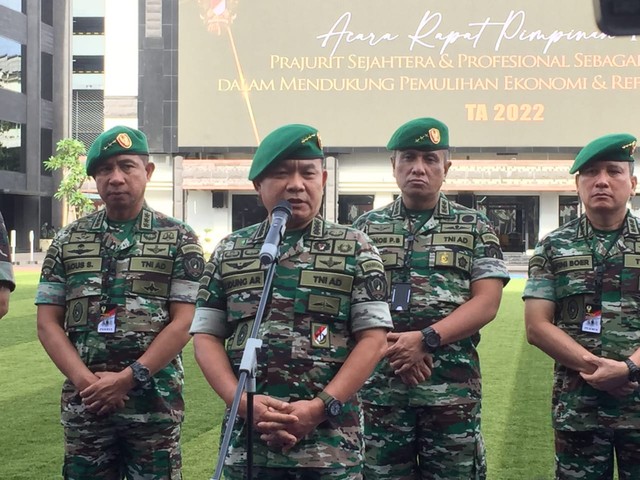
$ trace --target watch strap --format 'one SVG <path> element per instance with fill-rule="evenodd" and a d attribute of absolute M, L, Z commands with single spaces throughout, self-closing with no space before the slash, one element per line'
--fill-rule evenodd
<path fill-rule="evenodd" d="M 317 398 L 319 398 L 324 402 L 325 412 L 328 418 L 334 418 L 338 416 L 342 413 L 343 403 L 324 391 L 322 391 L 317 394 Z"/>
<path fill-rule="evenodd" d="M 320 391 L 316 396 L 322 400 L 326 408 L 326 406 L 333 400 L 335 400 L 335 398 L 324 391 Z"/>
<path fill-rule="evenodd" d="M 628 378 L 631 381 L 636 382 L 640 380 L 640 367 L 634 362 L 629 358 L 628 358 L 624 360 L 624 362 L 628 368 L 629 369 Z"/>

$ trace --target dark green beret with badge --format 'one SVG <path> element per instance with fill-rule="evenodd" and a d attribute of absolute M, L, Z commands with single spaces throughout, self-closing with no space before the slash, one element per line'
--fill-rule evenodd
<path fill-rule="evenodd" d="M 129 154 L 148 155 L 149 151 L 147 139 L 146 135 L 142 131 L 125 126 L 116 126 L 108 130 L 98 136 L 91 146 L 87 154 L 86 163 L 86 174 L 92 176 L 98 164 L 102 161 L 119 154 Z"/>
<path fill-rule="evenodd" d="M 431 151 L 449 149 L 449 135 L 448 128 L 445 124 L 438 120 L 433 118 L 419 118 L 410 121 L 399 127 L 392 136 L 387 145 L 387 150 L 408 150 Z"/>
<path fill-rule="evenodd" d="M 633 153 L 635 149 L 637 140 L 634 136 L 626 133 L 620 133 L 618 134 L 611 134 L 600 137 L 587 144 L 578 154 L 569 172 L 571 174 L 576 173 L 588 163 L 601 160 L 605 161 L 634 162 Z"/>
<path fill-rule="evenodd" d="M 290 124 L 280 127 L 272 132 L 263 139 L 255 153 L 251 166 L 248 179 L 253 180 L 260 176 L 270 165 L 282 160 L 295 159 L 309 159 L 324 158 L 321 140 L 317 129 L 307 125 L 299 124 Z"/>

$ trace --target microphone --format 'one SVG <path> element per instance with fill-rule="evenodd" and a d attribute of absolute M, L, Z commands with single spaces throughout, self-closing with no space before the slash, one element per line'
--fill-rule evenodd
<path fill-rule="evenodd" d="M 260 251 L 259 256 L 260 260 L 263 265 L 268 265 L 274 262 L 278 255 L 278 250 L 284 234 L 286 230 L 286 225 L 292 214 L 292 208 L 290 203 L 286 200 L 282 200 L 274 207 L 271 213 L 271 224 L 263 245 Z"/>

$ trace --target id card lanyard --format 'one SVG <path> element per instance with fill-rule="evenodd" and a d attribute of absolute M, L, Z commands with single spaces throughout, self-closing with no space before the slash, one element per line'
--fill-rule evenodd
<path fill-rule="evenodd" d="M 603 284 L 605 268 L 605 261 L 610 255 L 613 248 L 618 242 L 622 230 L 620 229 L 609 245 L 604 244 L 604 254 L 600 255 L 598 251 L 596 243 L 598 240 L 595 232 L 591 242 L 590 247 L 595 263 L 595 271 L 594 291 L 593 303 L 585 303 L 585 317 L 582 323 L 582 331 L 590 333 L 601 333 L 602 327 L 602 306 Z"/>
<path fill-rule="evenodd" d="M 101 242 L 101 255 L 106 264 L 102 271 L 101 291 L 100 314 L 100 319 L 97 329 L 98 333 L 115 333 L 117 324 L 116 319 L 118 304 L 113 302 L 109 293 L 111 289 L 111 285 L 115 280 L 117 273 L 118 253 L 130 246 L 128 236 L 119 244 L 110 238 L 111 245 L 107 246 L 104 241 L 104 236 Z M 112 237 L 115 237 L 112 233 L 107 233 Z M 104 231 L 102 235 L 107 234 Z"/>
<path fill-rule="evenodd" d="M 429 221 L 430 217 L 423 221 L 414 228 L 410 215 L 407 214 L 407 219 L 409 223 L 409 235 L 405 236 L 404 255 L 402 281 L 397 283 L 392 283 L 391 294 L 391 310 L 397 312 L 408 311 L 410 303 L 411 289 L 411 270 L 413 249 L 416 236 L 420 229 Z"/>

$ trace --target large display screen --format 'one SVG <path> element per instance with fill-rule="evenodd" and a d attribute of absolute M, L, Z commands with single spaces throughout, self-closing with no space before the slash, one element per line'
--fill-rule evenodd
<path fill-rule="evenodd" d="M 179 146 L 184 147 L 230 147 L 255 146 L 268 133 L 284 123 L 306 123 L 318 127 L 325 145 L 336 147 L 384 147 L 396 127 L 412 118 L 431 115 L 449 124 L 451 145 L 461 147 L 546 147 L 581 146 L 598 135 L 614 132 L 640 133 L 640 39 L 635 37 L 610 37 L 597 30 L 591 2 L 580 0 L 252 0 L 181 0 L 179 14 Z"/>

